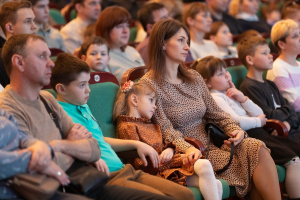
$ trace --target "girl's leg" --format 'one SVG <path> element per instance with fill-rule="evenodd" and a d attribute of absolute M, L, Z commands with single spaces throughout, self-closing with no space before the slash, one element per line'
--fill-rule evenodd
<path fill-rule="evenodd" d="M 264 200 L 280 200 L 281 198 L 279 185 L 277 171 L 274 162 L 266 148 L 262 147 L 261 147 L 259 151 L 259 161 L 253 175 L 253 181 L 256 188 Z"/>
<path fill-rule="evenodd" d="M 209 200 L 220 200 L 222 196 L 222 191 L 218 193 L 218 187 L 216 179 L 211 165 L 209 161 L 205 159 L 200 159 L 195 162 L 194 167 L 195 174 L 199 175 L 197 176 L 192 176 L 187 178 L 187 185 L 190 186 L 196 186 L 198 185 L 202 195 L 203 195 L 204 199 Z M 219 193 L 221 193 L 220 197 Z M 222 185 L 221 188 L 222 190 Z"/>
<path fill-rule="evenodd" d="M 300 192 L 299 188 L 300 182 L 300 162 L 298 157 L 297 157 L 295 158 L 294 158 L 289 162 L 284 165 L 286 169 L 286 175 L 285 184 L 287 192 L 288 195 L 290 199 L 295 199 L 300 198 Z"/>

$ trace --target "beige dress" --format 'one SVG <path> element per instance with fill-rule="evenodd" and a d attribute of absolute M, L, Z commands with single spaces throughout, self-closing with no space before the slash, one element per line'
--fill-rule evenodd
<path fill-rule="evenodd" d="M 241 130 L 237 121 L 233 120 L 230 115 L 222 111 L 217 105 L 212 97 L 201 76 L 196 71 L 192 70 L 191 73 L 193 73 L 196 79 L 193 83 L 172 84 L 162 80 L 159 81 L 154 79 L 151 71 L 144 75 L 140 82 L 147 83 L 155 88 L 158 94 L 157 109 L 154 116 L 154 122 L 160 126 L 165 144 L 171 142 L 184 153 L 191 145 L 186 142 L 183 137 L 192 137 L 200 140 L 209 151 L 209 157 L 207 158 L 212 164 L 214 171 L 221 169 L 228 163 L 230 155 L 230 148 L 224 145 L 219 149 L 210 142 L 207 134 L 204 129 L 204 124 L 201 118 L 208 118 L 212 119 L 228 134 L 235 130 Z M 235 148 L 233 160 L 228 170 L 215 177 L 226 180 L 230 186 L 235 186 L 238 197 L 244 197 L 250 191 L 252 183 L 252 177 L 255 169 L 258 163 L 258 154 L 261 146 L 266 147 L 262 141 L 252 138 L 248 138 L 242 140 Z"/>

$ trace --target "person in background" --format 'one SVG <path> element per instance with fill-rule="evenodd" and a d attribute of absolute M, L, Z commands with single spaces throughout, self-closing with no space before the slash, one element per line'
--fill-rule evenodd
<path fill-rule="evenodd" d="M 272 27 L 277 21 L 281 20 L 281 14 L 278 6 L 273 4 L 271 5 L 267 5 L 263 7 L 262 7 L 261 11 L 261 15 L 264 20 Z"/>
<path fill-rule="evenodd" d="M 97 19 L 101 12 L 101 7 L 100 0 L 72 0 L 73 3 L 77 12 L 77 17 L 64 26 L 60 31 L 62 36 L 68 53 L 69 53 L 73 54 L 76 49 L 81 46 L 84 41 L 84 32 L 86 27 L 90 24 L 95 23 Z"/>
<path fill-rule="evenodd" d="M 237 54 L 236 47 L 232 46 L 233 42 L 229 27 L 223 22 L 219 21 L 212 23 L 211 30 L 210 32 L 205 34 L 204 39 L 210 40 L 214 42 L 220 50 L 221 58 L 230 58 L 237 57 Z"/>
<path fill-rule="evenodd" d="M 147 36 L 144 41 L 140 42 L 136 48 L 137 51 L 139 52 L 145 63 L 147 66 L 148 60 L 148 49 L 149 39 L 152 29 L 153 25 L 160 20 L 169 18 L 169 14 L 167 9 L 165 8 L 163 4 L 157 3 L 148 3 L 150 4 L 146 4 L 139 9 L 138 14 L 138 19 L 141 24 L 146 32 Z"/>
<path fill-rule="evenodd" d="M 282 19 L 287 20 L 285 19 L 290 19 L 295 21 L 298 25 L 300 28 L 300 5 L 293 0 L 288 0 L 290 1 L 286 1 L 286 2 L 281 10 Z"/>
<path fill-rule="evenodd" d="M 60 49 L 66 52 L 66 48 L 64 44 L 64 42 L 60 33 L 59 30 L 56 29 L 50 26 L 48 22 L 49 18 L 49 0 L 28 0 L 32 3 L 32 7 L 35 17 L 35 24 L 37 25 L 36 34 L 42 36 L 46 41 L 49 47 L 49 48 L 53 48 Z"/>

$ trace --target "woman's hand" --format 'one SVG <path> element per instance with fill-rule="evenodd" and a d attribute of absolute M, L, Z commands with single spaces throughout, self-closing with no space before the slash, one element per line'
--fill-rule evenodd
<path fill-rule="evenodd" d="M 171 160 L 174 154 L 174 149 L 172 148 L 168 148 L 166 149 L 160 154 L 159 159 L 159 163 L 160 163 L 162 164 L 167 162 Z"/>
<path fill-rule="evenodd" d="M 244 103 L 247 99 L 242 92 L 236 89 L 234 83 L 233 85 L 232 81 L 229 81 L 229 84 L 231 88 L 229 88 L 226 92 L 226 94 L 227 96 L 232 98 L 241 103 Z"/>
<path fill-rule="evenodd" d="M 194 165 L 195 161 L 198 160 L 201 155 L 202 155 L 200 150 L 196 149 L 195 147 L 191 147 L 186 150 L 185 157 L 183 159 L 183 165 L 187 167 Z"/>
<path fill-rule="evenodd" d="M 229 140 L 224 140 L 224 144 L 225 144 L 230 147 L 231 146 L 231 142 L 234 142 L 234 146 L 235 146 L 241 142 L 244 138 L 244 131 L 242 130 L 236 130 L 231 133 L 229 134 L 233 137 L 228 139 Z"/>
<path fill-rule="evenodd" d="M 51 176 L 58 180 L 62 185 L 68 185 L 70 182 L 66 174 L 57 164 L 52 161 L 51 161 L 49 165 L 45 168 L 42 170 L 38 170 L 38 172 L 46 175 Z"/>
<path fill-rule="evenodd" d="M 105 173 L 109 176 L 110 175 L 108 166 L 107 165 L 104 160 L 100 158 L 97 162 L 94 163 L 95 167 L 100 171 Z"/>
<path fill-rule="evenodd" d="M 159 162 L 159 158 L 158 154 L 155 149 L 147 144 L 143 143 L 144 142 L 140 142 L 137 144 L 137 148 L 136 148 L 140 158 L 141 158 L 144 164 L 144 166 L 147 166 L 148 164 L 146 158 L 146 156 L 149 156 L 154 168 L 158 168 Z"/>

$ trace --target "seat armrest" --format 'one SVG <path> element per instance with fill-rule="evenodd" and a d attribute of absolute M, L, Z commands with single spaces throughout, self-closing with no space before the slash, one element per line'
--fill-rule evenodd
<path fill-rule="evenodd" d="M 276 130 L 279 136 L 286 138 L 288 137 L 288 130 L 285 124 L 282 122 L 278 120 L 274 119 L 268 119 L 265 126 L 263 127 L 267 132 L 268 130 L 268 129 L 272 128 Z"/>
<path fill-rule="evenodd" d="M 194 138 L 188 137 L 184 137 L 185 141 L 192 145 L 196 148 L 200 150 L 203 156 L 205 156 L 205 148 L 203 144 L 200 140 Z"/>

